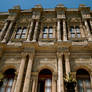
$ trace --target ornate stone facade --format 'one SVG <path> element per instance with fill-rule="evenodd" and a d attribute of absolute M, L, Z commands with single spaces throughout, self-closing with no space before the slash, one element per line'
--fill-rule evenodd
<path fill-rule="evenodd" d="M 8 12 L 1 12 L 0 15 L 0 72 L 4 74 L 8 69 L 13 69 L 15 70 L 17 74 L 15 78 L 14 79 L 13 84 L 11 90 L 11 92 L 39 92 L 38 87 L 39 74 L 41 70 L 46 69 L 50 70 L 52 73 L 52 86 L 51 91 L 45 91 L 44 89 L 44 92 L 66 92 L 66 89 L 64 83 L 64 78 L 63 80 L 64 75 L 70 73 L 70 71 L 77 80 L 77 71 L 81 69 L 82 69 L 88 72 L 90 77 L 90 83 L 89 81 L 90 86 L 89 91 L 83 86 L 83 91 L 78 90 L 78 88 L 76 85 L 76 92 L 88 92 L 92 92 L 91 87 L 92 89 L 92 12 L 89 7 L 88 7 L 84 5 L 80 5 L 78 9 L 68 9 L 64 6 L 60 4 L 55 7 L 56 8 L 50 9 L 43 9 L 41 5 L 37 5 L 33 8 L 28 10 L 21 10 L 19 6 L 14 7 L 13 9 L 9 9 Z M 7 91 L 3 91 L 1 92 L 5 92 Z"/>

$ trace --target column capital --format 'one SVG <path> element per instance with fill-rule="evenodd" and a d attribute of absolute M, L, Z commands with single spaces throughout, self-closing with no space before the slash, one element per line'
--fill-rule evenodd
<path fill-rule="evenodd" d="M 57 52 L 57 57 L 62 57 L 63 53 L 64 52 Z"/>
<path fill-rule="evenodd" d="M 70 52 L 64 52 L 65 57 L 66 56 L 70 56 Z"/>

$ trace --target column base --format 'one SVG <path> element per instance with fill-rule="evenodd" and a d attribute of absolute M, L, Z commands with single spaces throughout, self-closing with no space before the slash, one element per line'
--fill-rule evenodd
<path fill-rule="evenodd" d="M 5 43 L 6 43 L 6 40 L 5 39 L 0 42 Z"/>
<path fill-rule="evenodd" d="M 32 40 L 31 42 L 36 42 L 36 40 Z"/>
<path fill-rule="evenodd" d="M 57 40 L 57 42 L 62 42 L 62 40 Z"/>

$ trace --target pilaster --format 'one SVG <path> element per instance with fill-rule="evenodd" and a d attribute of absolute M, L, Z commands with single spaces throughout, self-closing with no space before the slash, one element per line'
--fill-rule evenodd
<path fill-rule="evenodd" d="M 57 87 L 57 92 L 64 92 L 64 86 L 63 73 L 63 53 L 59 53 L 61 52 L 57 53 L 58 63 L 58 74 Z"/>
<path fill-rule="evenodd" d="M 70 72 L 70 63 L 69 59 L 70 53 L 68 52 L 69 53 L 64 53 L 65 57 L 65 64 L 66 74 L 68 75 Z"/>
<path fill-rule="evenodd" d="M 67 36 L 66 25 L 65 19 L 63 19 L 63 41 L 67 41 Z"/>
<path fill-rule="evenodd" d="M 87 36 L 89 41 L 92 41 L 92 39 L 89 27 L 86 19 L 84 21 L 86 29 L 85 31 L 87 31 Z"/>
<path fill-rule="evenodd" d="M 32 19 L 30 26 L 29 33 L 28 31 L 28 36 L 26 41 L 29 42 L 30 42 L 30 38 L 32 33 L 32 30 L 34 22 Z"/>
<path fill-rule="evenodd" d="M 6 33 L 3 40 L 1 41 L 5 43 L 6 43 L 9 38 L 10 32 L 12 27 L 14 23 L 14 19 L 13 21 L 11 21 Z"/>
<path fill-rule="evenodd" d="M 61 35 L 60 24 L 60 19 L 58 19 L 57 22 L 57 41 L 61 41 Z"/>
<path fill-rule="evenodd" d="M 6 29 L 9 23 L 10 22 L 6 20 L 3 28 L 0 34 L 0 42 L 2 40 L 5 33 L 5 30 L 8 30 Z"/>
<path fill-rule="evenodd" d="M 34 53 L 30 53 L 32 54 L 29 54 L 29 59 L 27 68 L 26 75 L 24 83 L 23 92 L 29 92 L 30 83 L 31 73 L 33 61 Z"/>
<path fill-rule="evenodd" d="M 19 71 L 16 83 L 14 92 L 20 92 L 22 82 L 24 70 L 26 59 L 26 54 L 22 53 L 22 57 L 21 62 L 19 69 Z"/>
<path fill-rule="evenodd" d="M 37 33 L 39 24 L 39 20 L 36 20 L 35 28 L 34 31 L 33 40 L 31 41 L 36 42 L 37 37 Z"/>

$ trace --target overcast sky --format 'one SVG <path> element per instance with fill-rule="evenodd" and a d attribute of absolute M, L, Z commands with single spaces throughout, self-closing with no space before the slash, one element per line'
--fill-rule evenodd
<path fill-rule="evenodd" d="M 21 7 L 21 9 L 29 9 L 33 7 L 35 6 L 33 5 L 40 4 L 41 4 L 43 8 L 54 8 L 56 5 L 62 3 L 60 4 L 64 4 L 64 6 L 66 6 L 68 8 L 78 8 L 79 6 L 79 4 L 85 4 L 86 6 L 90 6 L 92 11 L 92 0 L 1 0 L 0 3 L 0 12 L 4 12 L 9 10 L 7 9 L 11 9 L 13 6 L 20 5 Z"/>

